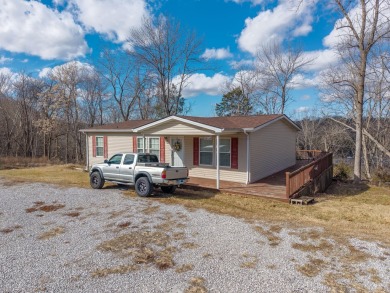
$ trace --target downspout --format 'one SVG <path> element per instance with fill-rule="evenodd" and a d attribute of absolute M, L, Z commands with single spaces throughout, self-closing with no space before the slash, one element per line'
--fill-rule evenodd
<path fill-rule="evenodd" d="M 246 171 L 247 175 L 246 184 L 249 184 L 250 182 L 250 149 L 250 140 L 249 133 L 244 128 L 244 132 L 247 138 L 246 141 L 246 149 L 247 147 L 246 154 L 247 154 L 246 161 L 247 169 Z"/>

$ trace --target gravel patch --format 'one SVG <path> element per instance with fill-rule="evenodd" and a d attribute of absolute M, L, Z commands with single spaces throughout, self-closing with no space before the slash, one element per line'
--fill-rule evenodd
<path fill-rule="evenodd" d="M 326 238 L 320 229 L 292 229 L 287 226 L 257 222 L 253 223 L 227 216 L 213 214 L 203 210 L 190 211 L 181 206 L 161 204 L 150 199 L 125 197 L 120 189 L 108 189 L 98 190 L 75 188 L 66 188 L 40 183 L 29 183 L 7 186 L 0 181 L 0 287 L 2 292 L 203 292 L 319 292 L 339 291 L 358 292 L 364 291 L 390 292 L 390 248 L 378 243 L 352 239 L 343 240 Z"/>

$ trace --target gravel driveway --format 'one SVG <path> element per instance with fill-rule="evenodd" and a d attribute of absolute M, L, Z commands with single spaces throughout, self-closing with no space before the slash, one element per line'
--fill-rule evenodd
<path fill-rule="evenodd" d="M 202 210 L 190 211 L 180 206 L 161 204 L 151 199 L 127 197 L 120 189 L 97 190 L 76 188 L 65 188 L 40 183 L 8 184 L 0 179 L 0 287 L 2 292 L 232 292 L 327 292 L 334 291 L 363 292 L 390 292 L 390 249 L 380 244 L 351 239 L 344 241 L 327 238 L 320 228 L 293 229 L 286 226 L 256 222 L 249 222 L 231 217 L 213 214 Z"/>

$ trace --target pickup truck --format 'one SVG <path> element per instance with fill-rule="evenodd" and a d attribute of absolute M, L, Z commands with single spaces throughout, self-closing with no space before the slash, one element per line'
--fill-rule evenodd
<path fill-rule="evenodd" d="M 101 189 L 104 185 L 105 181 L 116 183 L 120 185 L 134 185 L 136 193 L 141 197 L 145 197 L 150 195 L 154 187 L 160 187 L 163 192 L 168 193 L 173 193 L 177 187 L 187 182 L 188 178 L 188 168 L 184 167 L 172 167 L 165 163 L 159 163 L 157 155 L 145 153 L 119 153 L 114 155 L 108 160 L 104 160 L 104 163 L 97 164 L 93 165 L 90 171 L 90 184 L 93 189 Z"/>

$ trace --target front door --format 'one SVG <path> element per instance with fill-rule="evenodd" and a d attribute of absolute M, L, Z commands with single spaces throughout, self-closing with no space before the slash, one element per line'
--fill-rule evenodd
<path fill-rule="evenodd" d="M 172 166 L 183 167 L 184 165 L 184 138 L 182 137 L 172 137 L 171 140 L 171 150 L 172 148 L 171 156 L 172 160 L 171 164 Z"/>

